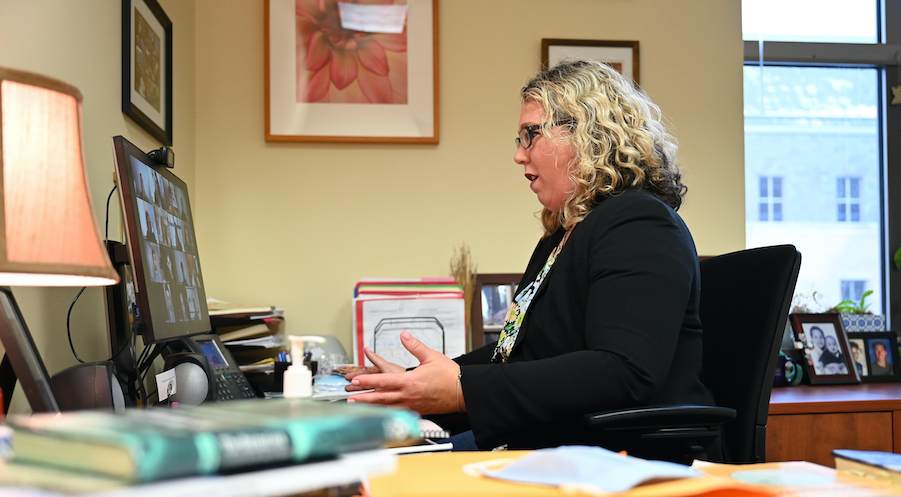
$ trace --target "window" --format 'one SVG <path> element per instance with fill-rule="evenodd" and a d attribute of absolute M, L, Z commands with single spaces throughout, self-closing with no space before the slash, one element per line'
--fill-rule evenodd
<path fill-rule="evenodd" d="M 866 290 L 867 280 L 842 280 L 840 288 L 841 300 L 850 300 L 859 303 L 863 295 Z"/>
<path fill-rule="evenodd" d="M 878 1 L 874 0 L 789 0 L 742 0 L 742 18 L 743 40 L 756 40 L 798 42 L 863 43 L 878 43 L 877 20 Z"/>
<path fill-rule="evenodd" d="M 869 281 L 881 281 L 880 245 L 882 233 L 879 202 L 861 203 L 861 193 L 868 190 L 877 199 L 881 180 L 880 145 L 879 70 L 869 67 L 810 67 L 791 65 L 765 66 L 745 65 L 745 172 L 747 189 L 746 198 L 757 203 L 752 210 L 748 205 L 746 219 L 746 242 L 750 247 L 786 243 L 794 244 L 802 252 L 803 262 L 796 293 L 811 296 L 816 292 L 819 303 L 828 306 L 841 301 L 839 290 L 843 271 L 866 275 Z"/>
<path fill-rule="evenodd" d="M 889 314 L 889 278 L 901 279 L 901 272 L 888 270 L 889 253 L 897 249 L 901 233 L 890 232 L 892 214 L 901 208 L 901 203 L 883 193 L 901 185 L 900 150 L 891 153 L 898 143 L 899 118 L 885 111 L 893 96 L 889 88 L 901 84 L 897 54 L 901 52 L 901 8 L 881 0 L 742 0 L 742 24 L 745 43 L 744 90 L 746 211 L 746 241 L 748 247 L 790 243 L 800 248 L 803 258 L 796 294 L 808 297 L 808 304 L 830 306 L 846 298 L 857 299 L 867 290 L 873 290 L 871 311 Z M 816 292 L 817 302 L 809 300 Z"/>
<path fill-rule="evenodd" d="M 760 187 L 759 196 L 759 221 L 782 221 L 782 177 L 773 177 L 761 176 L 759 183 Z"/>
<path fill-rule="evenodd" d="M 838 210 L 837 221 L 842 222 L 860 222 L 860 178 L 850 177 L 839 177 L 837 183 L 837 204 Z"/>

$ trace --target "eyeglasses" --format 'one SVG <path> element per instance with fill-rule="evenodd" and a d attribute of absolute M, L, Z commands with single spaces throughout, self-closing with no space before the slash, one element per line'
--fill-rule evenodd
<path fill-rule="evenodd" d="M 540 133 L 539 131 L 542 127 L 541 123 L 525 126 L 520 130 L 519 135 L 515 140 L 516 148 L 522 147 L 523 149 L 527 149 L 531 147 L 534 137 Z M 575 125 L 574 121 L 570 119 L 561 120 L 555 121 L 549 124 L 549 127 L 557 126 L 566 124 L 567 125 Z"/>

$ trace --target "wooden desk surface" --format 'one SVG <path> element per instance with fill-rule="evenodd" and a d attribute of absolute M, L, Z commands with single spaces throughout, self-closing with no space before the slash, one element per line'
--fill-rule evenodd
<path fill-rule="evenodd" d="M 771 396 L 769 414 L 802 414 L 848 412 L 901 411 L 901 383 L 879 383 L 877 384 L 840 385 L 826 385 L 787 387 L 773 388 Z"/>
<path fill-rule="evenodd" d="M 841 448 L 901 452 L 901 383 L 879 383 L 875 384 L 802 386 L 774 388 L 771 395 L 766 442 L 767 461 L 805 460 L 828 466 L 833 466 L 832 449 Z"/>
<path fill-rule="evenodd" d="M 799 496 L 836 497 L 901 496 L 901 487 L 889 485 L 805 462 L 787 462 L 789 463 L 738 465 L 700 463 L 696 468 L 710 476 L 647 483 L 622 493 L 610 494 L 620 497 L 639 497 L 704 496 L 787 497 Z M 542 497 L 584 495 L 602 495 L 597 489 L 581 487 L 564 488 L 508 482 L 479 475 L 473 468 L 498 459 L 504 462 L 492 465 L 496 469 L 509 461 L 530 455 L 528 451 L 483 452 L 441 452 L 404 455 L 399 457 L 397 471 L 389 474 L 376 475 L 370 478 L 370 492 L 373 497 L 460 497 Z M 765 471 L 771 484 L 763 485 L 745 482 L 734 478 L 735 470 L 756 472 Z M 810 478 L 820 475 L 828 477 L 820 482 L 811 482 Z"/>

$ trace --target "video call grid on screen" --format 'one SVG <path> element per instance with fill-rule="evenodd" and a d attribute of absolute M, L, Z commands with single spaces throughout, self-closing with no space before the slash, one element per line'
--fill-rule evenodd
<path fill-rule="evenodd" d="M 133 215 L 132 226 L 137 233 L 129 235 L 129 243 L 137 242 L 142 268 L 134 267 L 138 293 L 143 292 L 150 316 L 144 316 L 145 327 L 150 328 L 149 338 L 156 341 L 210 331 L 209 319 L 190 205 L 184 183 L 168 170 L 163 173 L 141 160 L 149 158 L 130 144 L 122 144 L 128 164 L 127 170 L 130 193 L 122 192 L 125 198 L 130 197 Z M 137 257 L 132 248 L 132 258 Z"/>
<path fill-rule="evenodd" d="M 190 213 L 186 208 L 186 196 L 184 192 L 149 166 L 132 157 L 132 169 L 137 210 L 141 218 L 142 258 L 146 269 L 145 278 L 162 286 L 166 308 L 166 323 L 173 323 L 179 321 L 201 321 L 202 314 L 198 293 L 203 291 Z"/>

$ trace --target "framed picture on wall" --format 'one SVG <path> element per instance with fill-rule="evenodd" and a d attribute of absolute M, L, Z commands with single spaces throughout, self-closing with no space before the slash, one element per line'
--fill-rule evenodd
<path fill-rule="evenodd" d="M 292 0 L 265 0 L 265 23 L 265 140 L 275 142 L 416 143 L 438 143 L 438 0 L 410 0 L 401 4 L 334 2 L 296 2 Z"/>
<path fill-rule="evenodd" d="M 160 142 L 168 146 L 172 145 L 172 113 L 173 109 L 172 88 L 172 23 L 156 0 L 122 0 L 123 41 L 122 52 L 122 111 Z"/>
<path fill-rule="evenodd" d="M 804 361 L 811 384 L 835 384 L 860 383 L 860 378 L 857 367 L 853 362 L 851 349 L 843 328 L 840 314 L 790 314 L 790 320 L 795 341 L 803 345 Z"/>
<path fill-rule="evenodd" d="M 639 71 L 639 41 L 586 40 L 564 39 L 542 39 L 542 51 L 541 58 L 544 68 L 549 68 L 561 61 L 570 58 L 577 58 L 601 61 L 609 65 L 625 76 L 631 78 L 636 84 L 640 84 Z"/>
<path fill-rule="evenodd" d="M 852 361 L 859 372 L 862 383 L 897 382 L 901 381 L 901 364 L 897 342 L 896 332 L 849 332 L 848 335 Z"/>

